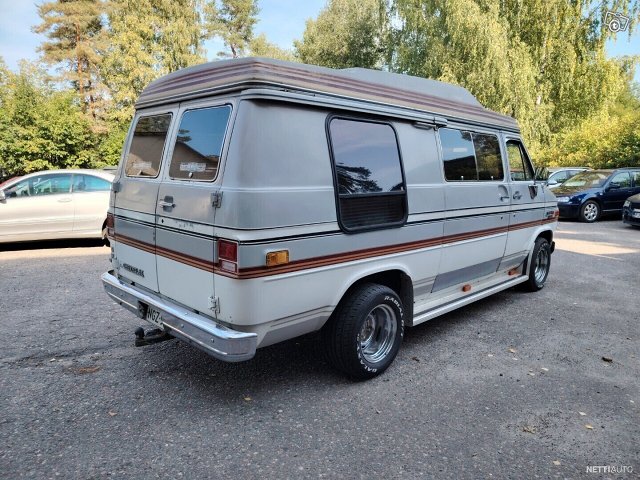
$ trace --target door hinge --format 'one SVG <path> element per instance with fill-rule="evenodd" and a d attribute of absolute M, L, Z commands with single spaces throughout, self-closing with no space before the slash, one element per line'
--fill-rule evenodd
<path fill-rule="evenodd" d="M 121 182 L 119 181 L 115 181 L 112 183 L 112 187 L 111 190 L 115 193 L 119 192 L 121 189 Z"/>
<path fill-rule="evenodd" d="M 223 193 L 222 191 L 211 192 L 211 197 L 212 205 L 214 208 L 218 208 L 222 205 L 221 204 Z"/>
<path fill-rule="evenodd" d="M 209 296 L 209 309 L 216 313 L 216 314 L 220 312 L 220 303 L 218 298 L 216 297 L 211 296 L 210 298 Z"/>

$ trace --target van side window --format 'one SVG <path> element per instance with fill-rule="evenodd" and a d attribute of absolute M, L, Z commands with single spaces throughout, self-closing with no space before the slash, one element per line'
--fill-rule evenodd
<path fill-rule="evenodd" d="M 473 141 L 469 132 L 446 128 L 439 129 L 444 165 L 445 178 L 449 181 L 474 181 L 478 179 L 474 151 Z"/>
<path fill-rule="evenodd" d="M 125 166 L 125 172 L 126 176 L 142 177 L 157 177 L 164 149 L 167 133 L 171 120 L 171 114 L 156 115 L 140 117 L 137 122 Z"/>
<path fill-rule="evenodd" d="M 473 140 L 477 163 L 478 173 L 478 179 L 481 181 L 498 181 L 503 180 L 504 176 L 502 157 L 500 151 L 499 142 L 497 136 L 486 134 L 473 133 Z"/>
<path fill-rule="evenodd" d="M 231 110 L 230 106 L 217 107 L 194 110 L 185 112 L 181 120 L 171 161 L 169 173 L 170 177 L 175 179 L 200 180 L 211 181 L 216 177 L 226 130 Z"/>
<path fill-rule="evenodd" d="M 534 179 L 534 175 L 532 166 L 522 147 L 521 143 L 510 139 L 507 143 L 507 154 L 509 162 L 511 181 L 529 181 Z"/>
<path fill-rule="evenodd" d="M 395 132 L 390 124 L 340 118 L 332 118 L 329 124 L 330 139 L 338 192 L 340 221 L 344 229 L 353 231 L 367 228 L 397 225 L 404 223 L 406 216 L 406 189 L 400 159 L 399 148 Z"/>
<path fill-rule="evenodd" d="M 504 176 L 502 160 L 497 136 L 488 134 L 475 133 L 442 127 L 439 131 L 443 158 L 445 177 L 447 181 L 498 181 L 503 180 Z"/>

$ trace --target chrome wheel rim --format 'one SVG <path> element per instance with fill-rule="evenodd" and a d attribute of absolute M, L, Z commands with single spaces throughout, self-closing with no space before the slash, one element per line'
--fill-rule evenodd
<path fill-rule="evenodd" d="M 589 221 L 593 221 L 597 218 L 598 212 L 598 206 L 593 203 L 588 203 L 584 208 L 584 217 Z"/>
<path fill-rule="evenodd" d="M 391 351 L 394 344 L 397 331 L 397 319 L 396 314 L 392 308 L 387 305 L 378 305 L 371 310 L 365 319 L 359 332 L 357 340 L 364 359 L 370 363 L 377 363 L 384 359 Z"/>
<path fill-rule="evenodd" d="M 549 252 L 547 246 L 540 248 L 537 254 L 536 259 L 536 265 L 534 274 L 536 282 L 539 285 L 543 284 L 546 278 L 549 266 Z"/>

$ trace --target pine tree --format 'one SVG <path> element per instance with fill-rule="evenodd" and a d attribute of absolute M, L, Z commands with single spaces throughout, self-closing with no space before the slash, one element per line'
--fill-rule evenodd
<path fill-rule="evenodd" d="M 101 61 L 101 53 L 106 45 L 102 17 L 105 7 L 105 2 L 100 0 L 57 0 L 46 2 L 36 7 L 43 23 L 33 28 L 34 32 L 45 34 L 48 39 L 39 48 L 46 62 L 53 65 L 60 65 L 60 79 L 71 83 L 81 99 L 83 111 L 88 113 L 95 119 L 98 115 L 103 92 L 99 72 Z"/>
<path fill-rule="evenodd" d="M 112 110 L 111 115 L 114 120 L 121 124 L 129 121 L 133 112 L 133 105 L 144 88 L 152 81 L 161 76 L 176 70 L 205 61 L 202 43 L 205 35 L 205 31 L 201 15 L 201 0 L 112 0 L 108 15 L 110 44 L 105 56 L 102 71 L 116 108 Z"/>
<path fill-rule="evenodd" d="M 253 29 L 258 20 L 257 17 L 259 10 L 257 4 L 257 0 L 221 0 L 220 5 L 215 1 L 209 2 L 205 7 L 205 13 L 209 35 L 220 37 L 231 52 L 219 52 L 219 56 L 229 56 L 233 58 L 241 57 L 249 50 L 251 42 L 253 38 Z"/>

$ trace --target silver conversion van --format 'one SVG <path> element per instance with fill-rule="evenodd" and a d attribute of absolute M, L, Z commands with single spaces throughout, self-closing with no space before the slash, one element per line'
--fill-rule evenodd
<path fill-rule="evenodd" d="M 405 329 L 518 284 L 533 292 L 542 288 L 548 276 L 558 211 L 554 195 L 538 182 L 514 119 L 485 109 L 466 89 L 436 81 L 361 68 L 338 70 L 260 58 L 246 58 L 204 64 L 176 72 L 149 84 L 140 97 L 113 186 L 108 224 L 113 269 L 102 276 L 106 291 L 115 301 L 155 325 L 154 336 L 179 338 L 222 360 L 233 362 L 252 359 L 257 349 L 320 329 L 330 363 L 353 378 L 370 378 L 386 370 L 398 352 Z"/>

